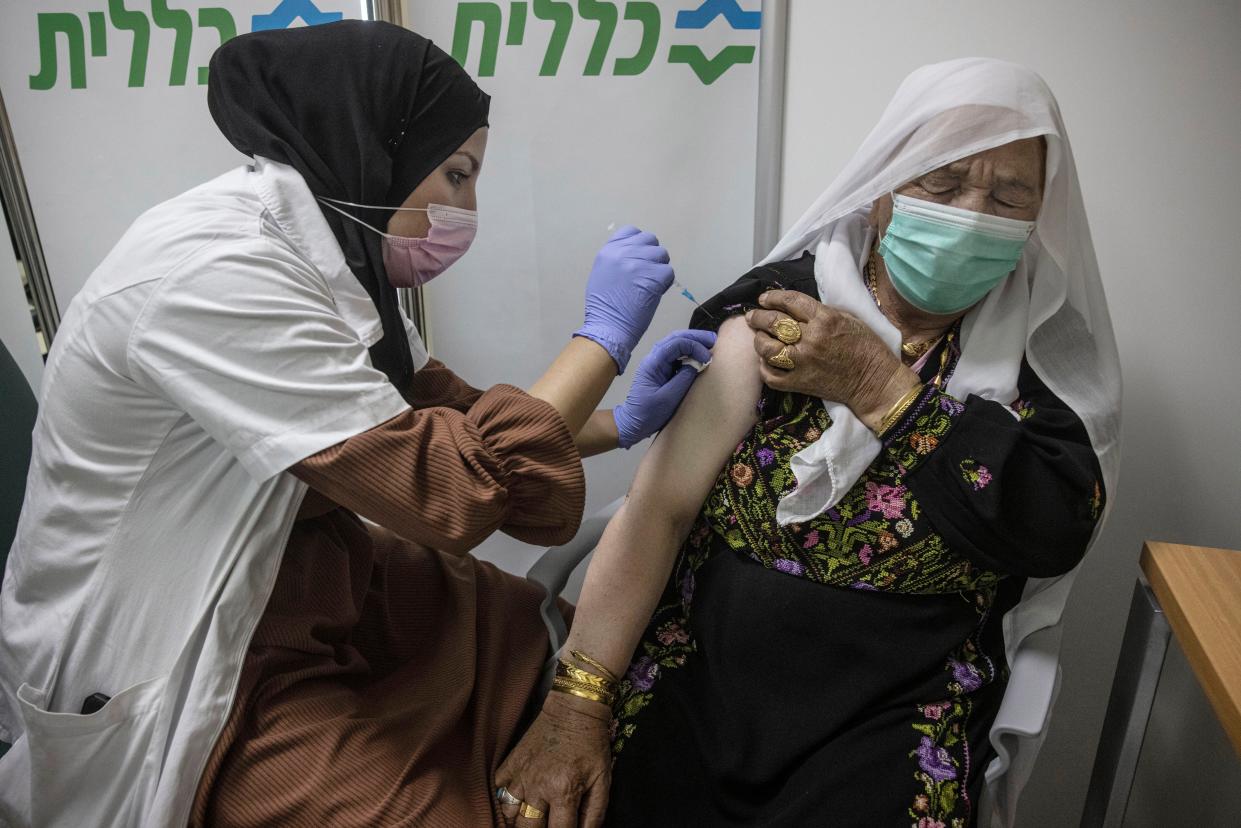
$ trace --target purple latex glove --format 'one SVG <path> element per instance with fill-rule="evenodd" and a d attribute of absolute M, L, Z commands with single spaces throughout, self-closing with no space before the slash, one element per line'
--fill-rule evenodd
<path fill-rule="evenodd" d="M 619 446 L 626 449 L 661 430 L 671 418 L 699 372 L 693 366 L 680 363 L 680 357 L 689 357 L 705 365 L 711 358 L 710 349 L 716 341 L 716 333 L 702 330 L 684 330 L 674 332 L 658 342 L 640 364 L 625 402 L 612 410 L 619 435 Z"/>
<path fill-rule="evenodd" d="M 619 374 L 624 372 L 633 349 L 648 327 L 662 295 L 672 284 L 674 277 L 667 250 L 660 246 L 656 237 L 633 226 L 624 226 L 613 235 L 596 256 L 586 289 L 585 323 L 574 335 L 588 338 L 604 347 L 617 364 Z"/>

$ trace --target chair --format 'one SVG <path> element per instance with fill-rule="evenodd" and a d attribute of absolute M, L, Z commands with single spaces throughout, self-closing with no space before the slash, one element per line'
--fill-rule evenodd
<path fill-rule="evenodd" d="M 27 473 L 31 456 L 31 436 L 37 413 L 37 401 L 21 370 L 6 347 L 0 341 L 0 422 L 4 423 L 7 433 L 0 441 L 0 577 L 2 577 L 16 530 L 25 490 Z M 9 746 L 0 741 L 0 756 L 4 755 Z"/>
<path fill-rule="evenodd" d="M 1028 778 L 1047 731 L 1051 709 L 1060 685 L 1059 648 L 1061 627 L 1057 624 L 1028 636 L 1019 644 L 1012 660 L 1009 684 L 990 734 L 996 754 L 987 767 L 978 824 L 990 828 L 1009 828 L 1014 824 L 1017 799 Z M 622 496 L 584 520 L 577 534 L 567 545 L 547 549 L 527 572 L 527 578 L 542 585 L 547 593 L 540 609 L 550 637 L 552 654 L 545 665 L 541 690 L 545 694 L 550 688 L 557 660 L 567 637 L 567 628 L 556 606 L 555 597 L 562 593 L 577 569 L 595 548 L 606 526 L 624 501 Z"/>

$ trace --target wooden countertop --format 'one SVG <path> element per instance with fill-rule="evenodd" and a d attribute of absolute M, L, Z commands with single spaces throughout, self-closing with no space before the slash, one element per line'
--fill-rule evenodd
<path fill-rule="evenodd" d="M 1241 551 L 1218 549 L 1148 541 L 1143 548 L 1141 566 L 1160 605 L 1198 680 L 1237 752 L 1241 756 Z"/>

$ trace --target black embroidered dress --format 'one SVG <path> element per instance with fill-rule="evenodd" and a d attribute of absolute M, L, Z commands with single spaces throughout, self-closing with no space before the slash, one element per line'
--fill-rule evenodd
<path fill-rule="evenodd" d="M 982 398 L 954 399 L 931 382 L 940 370 L 944 387 L 959 355 L 955 343 L 941 342 L 924 364 L 925 391 L 885 440 L 880 455 L 839 504 L 810 522 L 782 527 L 774 519 L 778 499 L 795 484 L 788 460 L 831 425 L 819 399 L 764 388 L 758 422 L 723 468 L 676 560 L 670 579 L 622 683 L 613 726 L 614 774 L 608 826 L 888 826 L 955 828 L 971 825 L 990 749 L 987 735 L 1005 688 L 1007 675 L 1000 619 L 1018 600 L 1026 578 L 1064 573 L 1081 559 L 1103 505 L 1099 468 L 1081 421 L 1023 363 L 1014 410 Z M 818 297 L 810 253 L 800 259 L 754 270 L 705 304 L 712 317 L 695 314 L 695 327 L 716 327 L 723 318 L 755 307 L 759 292 L 781 286 Z"/>

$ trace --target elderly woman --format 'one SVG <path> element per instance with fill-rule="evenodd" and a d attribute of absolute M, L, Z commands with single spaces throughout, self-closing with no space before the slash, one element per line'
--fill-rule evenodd
<path fill-rule="evenodd" d="M 1114 483 L 1119 389 L 1117 359 L 1070 149 L 1054 99 L 1040 78 L 1022 67 L 996 61 L 962 60 L 922 68 L 909 77 L 850 165 L 765 261 L 706 304 L 695 323 L 721 329 L 712 364 L 644 460 L 626 502 L 597 548 L 553 689 L 540 716 L 498 771 L 499 797 L 533 803 L 557 824 L 598 823 L 606 810 L 609 825 L 968 825 L 975 819 L 991 725 L 1006 684 L 1006 650 L 1033 622 L 1011 613 L 1028 581 L 1071 572 L 1088 548 Z"/>

